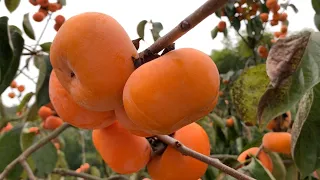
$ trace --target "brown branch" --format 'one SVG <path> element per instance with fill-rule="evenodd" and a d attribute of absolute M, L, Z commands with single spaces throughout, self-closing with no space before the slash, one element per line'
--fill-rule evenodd
<path fill-rule="evenodd" d="M 35 175 L 34 175 L 32 170 L 30 166 L 29 165 L 26 160 L 21 160 L 20 163 L 27 173 L 29 180 L 36 180 L 36 179 Z"/>
<path fill-rule="evenodd" d="M 70 125 L 66 123 L 65 123 L 55 130 L 50 134 L 44 138 L 39 140 L 39 141 L 28 148 L 14 160 L 9 164 L 6 167 L 0 175 L 0 180 L 3 180 L 12 169 L 13 167 L 14 169 L 15 165 L 22 161 L 27 159 L 31 154 L 39 149 L 51 140 L 55 138 L 66 129 L 69 127 L 70 127 Z"/>
<path fill-rule="evenodd" d="M 173 43 L 182 36 L 206 18 L 224 5 L 229 0 L 209 0 L 182 21 L 173 29 L 165 35 L 161 37 L 156 41 L 148 48 L 139 54 L 139 57 L 142 58 L 146 55 L 149 54 L 155 54 L 159 52 Z"/>
<path fill-rule="evenodd" d="M 214 154 L 209 156 L 212 158 L 219 159 L 221 160 L 228 159 L 236 159 L 239 157 L 236 155 L 222 154 Z"/>
<path fill-rule="evenodd" d="M 206 156 L 191 149 L 185 146 L 181 143 L 175 139 L 169 136 L 165 135 L 157 135 L 156 137 L 165 143 L 176 149 L 176 150 L 180 152 L 184 155 L 192 157 L 210 165 L 218 169 L 235 178 L 241 180 L 255 180 L 255 179 L 246 175 L 241 173 L 234 169 L 225 165 L 222 163 L 217 159 L 212 158 L 208 156 Z"/>
<path fill-rule="evenodd" d="M 58 168 L 54 169 L 52 173 L 57 174 L 64 176 L 70 176 L 83 178 L 87 180 L 101 180 L 101 178 L 85 173 L 78 173 L 74 171 L 66 169 L 65 169 Z"/>

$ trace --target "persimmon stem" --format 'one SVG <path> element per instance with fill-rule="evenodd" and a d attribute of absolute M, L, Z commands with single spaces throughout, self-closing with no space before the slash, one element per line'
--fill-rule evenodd
<path fill-rule="evenodd" d="M 156 135 L 158 136 L 155 136 L 163 142 L 172 147 L 184 155 L 192 157 L 210 165 L 216 168 L 233 177 L 240 180 L 255 180 L 255 179 L 239 172 L 236 170 L 222 163 L 217 159 L 213 158 L 210 157 L 197 152 L 183 145 L 182 143 L 175 139 L 169 136 L 165 135 Z"/>
<path fill-rule="evenodd" d="M 41 139 L 36 143 L 32 145 L 28 148 L 14 160 L 9 164 L 6 167 L 0 175 L 0 180 L 3 180 L 14 167 L 20 162 L 27 159 L 30 155 L 39 149 L 46 144 L 51 140 L 55 138 L 66 129 L 69 127 L 71 127 L 72 126 L 64 122 L 59 128 L 55 129 L 52 133 L 45 137 Z"/>
<path fill-rule="evenodd" d="M 35 175 L 34 175 L 32 170 L 30 166 L 29 165 L 26 160 L 21 160 L 20 163 L 27 173 L 29 180 L 36 180 L 36 179 Z"/>
<path fill-rule="evenodd" d="M 52 173 L 54 174 L 58 174 L 64 176 L 70 176 L 82 178 L 89 180 L 101 180 L 101 178 L 85 173 L 78 173 L 74 171 L 66 169 L 57 168 L 55 169 L 54 169 Z"/>
<path fill-rule="evenodd" d="M 172 44 L 178 39 L 189 31 L 210 15 L 220 8 L 226 3 L 229 1 L 227 0 L 207 0 L 204 4 L 197 9 L 191 14 L 179 23 L 178 25 L 165 35 L 156 40 L 152 45 L 142 52 L 139 55 L 140 58 L 144 58 L 147 54 L 155 54 Z"/>

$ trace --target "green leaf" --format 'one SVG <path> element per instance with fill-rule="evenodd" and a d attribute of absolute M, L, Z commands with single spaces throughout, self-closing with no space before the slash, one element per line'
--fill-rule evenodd
<path fill-rule="evenodd" d="M 253 24 L 252 20 L 248 20 L 248 22 L 246 26 L 247 33 L 249 37 L 253 37 L 253 33 L 254 27 L 253 29 Z"/>
<path fill-rule="evenodd" d="M 276 180 L 273 176 L 270 171 L 265 168 L 264 167 L 261 163 L 256 157 L 252 157 L 251 162 L 247 165 L 240 169 L 243 169 L 245 171 L 249 171 L 253 178 L 256 178 L 260 180 Z"/>
<path fill-rule="evenodd" d="M 254 29 L 255 35 L 254 35 L 256 40 L 260 40 L 261 36 L 261 32 L 263 28 L 263 26 L 262 21 L 261 21 L 259 16 L 255 16 L 252 20 L 253 25 Z"/>
<path fill-rule="evenodd" d="M 35 175 L 38 177 L 43 178 L 47 177 L 48 173 L 49 175 L 55 167 L 58 159 L 57 150 L 53 144 L 54 143 L 49 142 L 39 149 L 32 154 L 31 156 L 35 164 L 36 170 L 36 171 Z M 37 142 L 39 139 L 37 136 L 34 140 L 34 142 Z"/>
<path fill-rule="evenodd" d="M 237 52 L 230 49 L 223 49 L 218 51 L 216 50 L 212 51 L 211 55 L 211 59 L 214 61 L 218 68 L 220 74 L 224 74 L 227 73 L 232 70 L 238 70 L 244 68 L 245 64 L 245 61 L 242 61 L 238 55 L 238 53 Z"/>
<path fill-rule="evenodd" d="M 25 150 L 33 144 L 34 139 L 36 135 L 35 133 L 31 133 L 22 131 L 21 135 L 20 136 L 20 146 L 23 152 Z M 26 123 L 24 127 L 26 129 L 28 129 L 28 123 Z"/>
<path fill-rule="evenodd" d="M 266 68 L 265 64 L 261 64 L 254 67 L 248 69 L 244 71 L 242 75 L 233 83 L 230 93 L 231 93 L 232 101 L 238 113 L 243 121 L 251 124 L 255 125 L 257 121 L 257 108 L 260 98 L 263 94 L 268 86 L 269 80 L 266 72 Z"/>
<path fill-rule="evenodd" d="M 22 152 L 20 145 L 20 135 L 22 131 L 22 124 L 19 124 L 9 131 L 5 133 L 4 134 L 0 139 L 0 166 L 0 172 L 2 172 L 7 165 L 19 156 Z M 19 179 L 20 176 L 23 170 L 22 166 L 18 163 L 10 172 L 7 177 L 9 179 Z"/>
<path fill-rule="evenodd" d="M 16 10 L 20 3 L 20 0 L 5 0 L 5 3 L 6 7 L 9 11 L 11 13 Z"/>
<path fill-rule="evenodd" d="M 298 174 L 299 173 L 297 167 L 296 168 L 295 164 L 290 165 L 292 166 L 287 167 L 286 179 L 284 180 L 294 180 L 298 179 L 297 180 L 299 179 Z"/>
<path fill-rule="evenodd" d="M 211 35 L 212 39 L 215 39 L 218 33 L 218 29 L 216 26 L 215 28 L 211 30 Z"/>
<path fill-rule="evenodd" d="M 6 17 L 1 17 L 0 20 L 0 40 L 1 38 L 0 47 L 0 93 L 1 95 L 10 84 L 14 78 L 17 71 L 19 67 L 20 61 L 20 57 L 22 53 L 24 43 L 24 39 L 22 37 L 19 33 L 15 31 L 9 32 L 8 22 L 8 18 Z"/>
<path fill-rule="evenodd" d="M 320 81 L 320 73 L 319 69 L 320 65 L 320 55 L 318 52 L 320 45 L 320 33 L 318 32 L 313 33 L 307 32 L 303 32 L 300 34 L 294 35 L 274 44 L 269 53 L 267 61 L 268 66 L 267 67 L 268 74 L 271 82 L 270 86 L 261 98 L 259 103 L 258 112 L 258 117 L 260 121 L 260 126 L 264 126 L 272 119 L 282 114 L 290 109 L 297 104 L 304 95 L 307 92 Z"/>
<path fill-rule="evenodd" d="M 10 25 L 9 28 L 11 33 L 15 32 L 14 31 L 18 33 L 22 36 L 22 32 L 18 27 L 14 25 Z"/>
<path fill-rule="evenodd" d="M 57 161 L 55 168 L 62 168 L 69 169 L 68 163 L 67 163 L 64 152 L 59 150 L 60 151 L 57 151 L 58 158 Z"/>
<path fill-rule="evenodd" d="M 66 0 L 58 0 L 58 1 L 61 5 L 66 6 Z"/>
<path fill-rule="evenodd" d="M 320 132 L 318 127 L 320 126 L 319 116 L 320 98 L 320 83 L 319 83 L 308 93 L 302 98 L 299 104 L 299 108 L 292 128 L 292 142 L 291 146 L 293 157 L 295 163 L 302 175 L 304 177 L 311 173 L 320 167 L 320 145 L 318 142 L 318 137 L 320 136 Z"/>
<path fill-rule="evenodd" d="M 49 93 L 49 81 L 52 68 L 50 61 L 49 56 L 45 55 L 43 56 L 37 56 L 37 58 L 35 58 L 35 62 L 37 65 L 39 69 L 39 77 L 37 82 L 36 93 L 36 100 L 38 107 L 40 107 L 50 102 Z"/>
<path fill-rule="evenodd" d="M 313 8 L 316 13 L 316 14 L 320 14 L 320 1 L 318 0 L 312 0 L 312 6 Z"/>
<path fill-rule="evenodd" d="M 47 43 L 40 44 L 40 46 L 42 49 L 42 51 L 49 53 L 50 53 L 50 49 L 52 42 L 45 42 Z"/>
<path fill-rule="evenodd" d="M 34 103 L 28 110 L 27 117 L 26 115 L 26 120 L 24 121 L 34 121 L 38 119 L 38 109 L 39 109 L 36 103 Z"/>
<path fill-rule="evenodd" d="M 295 5 L 291 4 L 288 5 L 293 9 L 295 13 L 298 13 L 298 10 Z"/>
<path fill-rule="evenodd" d="M 320 31 L 320 14 L 315 14 L 314 17 L 314 23 L 318 30 Z"/>
<path fill-rule="evenodd" d="M 101 174 L 99 170 L 96 166 L 91 166 L 90 169 L 90 174 L 92 174 L 94 176 L 101 177 Z"/>
<path fill-rule="evenodd" d="M 163 29 L 163 27 L 161 23 L 159 22 L 152 22 L 152 27 L 151 31 L 154 41 L 156 41 L 159 37 L 160 39 L 160 33 Z"/>
<path fill-rule="evenodd" d="M 24 14 L 23 21 L 23 28 L 28 37 L 34 40 L 35 40 L 35 34 L 32 26 L 29 19 L 29 13 L 25 13 L 27 14 Z"/>
<path fill-rule="evenodd" d="M 283 161 L 279 155 L 278 153 L 273 152 L 269 152 L 268 154 L 272 160 L 273 165 L 273 169 L 272 174 L 275 178 L 277 180 L 285 180 L 286 176 L 286 169 L 284 165 Z"/>
<path fill-rule="evenodd" d="M 231 20 L 231 25 L 233 26 L 236 31 L 240 31 L 239 30 L 241 27 L 241 23 L 239 19 L 237 18 L 233 18 L 232 22 Z"/>
<path fill-rule="evenodd" d="M 147 21 L 146 20 L 142 20 L 142 22 L 141 20 L 137 26 L 137 34 L 138 34 L 140 38 L 144 39 L 144 36 L 145 26 L 147 23 Z"/>
<path fill-rule="evenodd" d="M 21 102 L 17 108 L 17 112 L 20 112 L 28 103 L 34 94 L 33 92 L 30 92 L 26 94 L 21 101 Z"/>

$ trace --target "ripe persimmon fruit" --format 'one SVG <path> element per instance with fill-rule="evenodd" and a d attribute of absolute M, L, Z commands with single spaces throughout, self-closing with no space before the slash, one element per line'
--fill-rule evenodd
<path fill-rule="evenodd" d="M 61 15 L 59 15 L 55 17 L 55 20 L 56 24 L 62 25 L 65 21 L 65 17 Z"/>
<path fill-rule="evenodd" d="M 39 22 L 41 22 L 45 17 L 44 13 L 40 12 L 36 12 L 33 16 L 34 21 Z"/>
<path fill-rule="evenodd" d="M 286 130 L 287 129 L 290 127 L 292 120 L 291 113 L 292 112 L 288 111 L 287 112 L 281 115 L 282 116 L 282 120 L 276 120 L 276 118 L 271 120 L 272 121 L 269 121 L 266 127 L 267 129 L 272 130 L 276 130 L 278 128 Z"/>
<path fill-rule="evenodd" d="M 291 152 L 291 134 L 287 132 L 268 132 L 263 136 L 262 143 L 264 148 L 274 152 L 282 153 L 286 154 L 290 154 Z"/>
<path fill-rule="evenodd" d="M 127 115 L 125 111 L 124 107 L 122 107 L 115 110 L 115 112 L 116 118 L 122 127 L 126 128 L 129 132 L 135 135 L 143 137 L 150 137 L 154 135 L 147 133 L 143 131 L 143 128 L 133 123 L 132 121 Z"/>
<path fill-rule="evenodd" d="M 108 166 L 114 171 L 121 174 L 130 174 L 138 171 L 145 167 L 150 159 L 151 155 L 151 147 L 149 143 L 146 138 L 137 136 L 132 134 L 124 128 L 116 121 L 113 124 L 105 128 L 98 129 L 92 130 L 92 139 L 94 146 Z"/>
<path fill-rule="evenodd" d="M 63 120 L 59 117 L 55 116 L 50 116 L 46 118 L 44 122 L 43 127 L 45 129 L 53 130 L 59 127 L 63 124 Z"/>
<path fill-rule="evenodd" d="M 49 109 L 51 108 L 45 106 L 41 106 L 38 111 L 38 114 L 41 119 L 44 120 L 48 117 L 52 115 L 53 115 L 53 113 L 52 109 Z"/>
<path fill-rule="evenodd" d="M 287 15 L 288 17 L 287 13 L 283 12 L 284 13 L 280 14 L 279 20 L 282 21 L 282 22 L 287 20 Z"/>
<path fill-rule="evenodd" d="M 273 164 L 271 159 L 269 155 L 265 152 L 262 150 L 261 150 L 257 158 L 261 161 L 262 165 L 271 172 L 272 172 L 273 168 Z M 259 149 L 258 147 L 253 147 L 244 151 L 239 155 L 237 159 L 240 163 L 244 163 L 249 159 L 252 157 L 250 156 L 255 156 Z M 243 164 L 245 165 L 247 164 Z"/>
<path fill-rule="evenodd" d="M 10 85 L 11 88 L 17 88 L 17 82 L 13 80 Z"/>
<path fill-rule="evenodd" d="M 31 4 L 35 6 L 39 5 L 38 4 L 36 0 L 29 0 L 30 4 Z"/>
<path fill-rule="evenodd" d="M 96 111 L 106 111 L 115 109 L 123 105 L 122 99 L 123 89 L 126 82 L 130 75 L 135 70 L 132 58 L 138 58 L 137 51 L 130 38 L 122 26 L 112 17 L 102 13 L 94 12 L 86 12 L 74 16 L 65 21 L 57 33 L 52 43 L 50 51 L 50 60 L 53 68 L 56 72 L 57 77 L 61 83 L 77 104 L 88 109 Z"/>
<path fill-rule="evenodd" d="M 56 12 L 59 8 L 59 4 L 57 3 L 49 3 L 48 6 L 48 10 L 52 12 Z"/>
<path fill-rule="evenodd" d="M 260 57 L 261 56 L 263 58 L 267 58 L 268 54 L 268 49 L 264 46 L 260 45 L 257 50 Z"/>
<path fill-rule="evenodd" d="M 156 135 L 163 134 L 170 134 L 186 125 L 196 121 L 205 116 L 216 107 L 219 96 L 220 80 L 219 73 L 216 65 L 208 55 L 195 49 L 189 48 L 183 48 L 171 51 L 160 57 L 141 66 L 133 72 L 126 83 L 123 92 L 123 99 L 125 111 L 133 123 L 143 128 L 145 132 Z"/>
<path fill-rule="evenodd" d="M 278 21 L 274 20 L 271 20 L 270 23 L 271 26 L 275 26 L 278 25 Z"/>
<path fill-rule="evenodd" d="M 273 8 L 277 5 L 277 0 L 267 0 L 266 3 L 267 8 L 271 10 Z"/>
<path fill-rule="evenodd" d="M 86 129 L 93 129 L 106 127 L 112 124 L 115 120 L 115 116 L 114 111 L 107 111 L 101 112 L 88 110 L 80 106 L 74 102 L 71 96 L 61 84 L 57 78 L 54 70 L 53 69 L 50 76 L 49 85 L 49 94 L 50 100 L 53 105 L 55 110 L 60 117 L 66 122 L 76 127 Z"/>
<path fill-rule="evenodd" d="M 14 92 L 9 92 L 8 95 L 10 98 L 14 98 L 16 96 Z"/>
<path fill-rule="evenodd" d="M 233 117 L 232 119 L 231 117 L 227 119 L 226 122 L 226 126 L 229 127 L 233 127 L 234 126 L 234 122 Z"/>
<path fill-rule="evenodd" d="M 226 22 L 224 21 L 220 21 L 217 26 L 219 32 L 223 32 L 226 28 Z"/>
<path fill-rule="evenodd" d="M 286 25 L 282 25 L 281 28 L 281 30 L 280 30 L 282 34 L 288 33 L 287 32 L 287 26 Z"/>
<path fill-rule="evenodd" d="M 261 21 L 264 22 L 268 22 L 269 15 L 267 14 L 269 13 L 261 13 L 260 16 Z"/>
<path fill-rule="evenodd" d="M 207 170 L 208 164 L 200 161 L 189 156 L 185 156 L 170 146 L 167 147 L 162 155 L 154 156 L 148 164 L 147 169 L 152 179 L 167 180 L 175 180 L 179 179 L 188 180 L 195 180 L 201 177 L 205 172 Z M 176 131 L 173 137 L 187 147 L 204 155 L 210 155 L 210 144 L 208 136 L 203 128 L 199 124 L 195 123 L 190 123 L 192 124 L 187 125 Z"/>

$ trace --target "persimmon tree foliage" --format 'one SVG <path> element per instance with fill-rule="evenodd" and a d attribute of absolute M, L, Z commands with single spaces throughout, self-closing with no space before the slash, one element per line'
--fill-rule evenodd
<path fill-rule="evenodd" d="M 290 7 L 297 14 L 298 8 L 289 1 L 265 0 L 209 0 L 182 21 L 167 34 L 162 35 L 162 23 L 144 19 L 135 27 L 139 38 L 132 40 L 118 22 L 107 13 L 85 12 L 66 19 L 59 11 L 67 5 L 66 1 L 29 0 L 29 6 L 39 6 L 38 12 L 25 12 L 21 25 L 9 24 L 9 17 L 0 16 L 0 94 L 20 102 L 8 108 L 0 98 L 0 179 L 74 179 L 78 178 L 95 179 L 169 180 L 173 179 L 208 180 L 216 179 L 227 180 L 237 179 L 282 180 L 318 179 L 320 164 L 319 157 L 320 147 L 318 141 L 320 121 L 316 112 L 320 106 L 320 79 L 319 66 L 320 34 L 312 30 L 291 32 L 287 11 Z M 219 19 L 214 29 L 208 29 L 208 36 L 217 43 L 225 43 L 225 49 L 214 50 L 208 55 L 195 48 L 175 48 L 178 39 L 211 14 Z M 3 0 L 0 5 L 5 6 L 11 14 L 20 6 L 20 0 Z M 42 37 L 48 28 L 53 28 L 57 33 L 51 42 L 41 42 Z M 34 91 L 26 92 L 27 83 L 17 81 L 18 76 L 26 76 L 36 87 Z M 315 14 L 314 23 L 318 27 L 319 1 L 311 0 Z M 146 49 L 139 48 L 140 41 L 148 41 L 147 32 L 152 38 L 151 46 Z M 35 34 L 33 23 L 42 23 L 44 28 L 41 34 Z M 39 76 L 35 79 L 29 76 L 31 66 L 36 66 Z M 216 41 L 218 36 L 223 36 L 223 42 Z M 277 27 L 277 31 L 271 32 L 269 27 Z M 230 41 L 233 36 L 237 37 L 237 41 Z M 26 39 L 35 42 L 27 45 Z M 54 20 L 54 26 L 47 25 Z"/>

